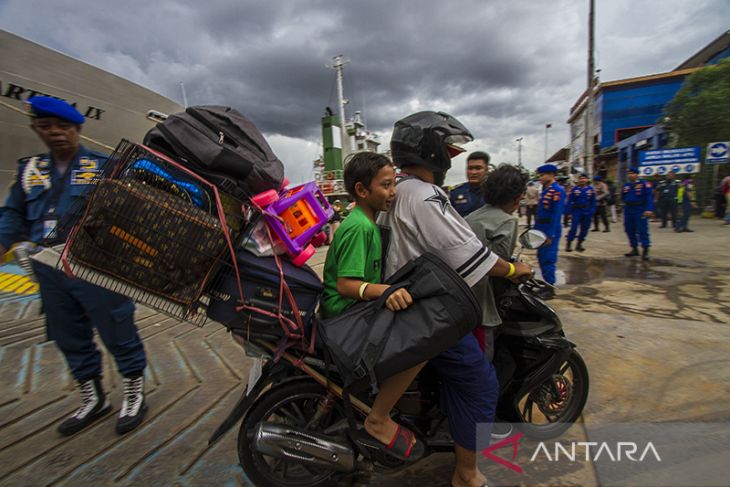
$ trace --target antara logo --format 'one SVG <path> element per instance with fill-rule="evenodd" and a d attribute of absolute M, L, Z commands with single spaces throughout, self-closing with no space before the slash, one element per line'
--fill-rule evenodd
<path fill-rule="evenodd" d="M 544 460 L 551 462 L 568 461 L 572 462 L 581 461 L 589 461 L 596 462 L 600 460 L 615 462 L 627 461 L 636 462 L 643 462 L 648 456 L 659 462 L 663 461 L 652 442 L 641 444 L 634 442 L 589 442 L 578 441 L 565 443 L 555 442 L 551 448 L 544 442 L 540 442 L 530 457 L 529 462 Z M 523 436 L 523 432 L 519 433 L 489 446 L 482 451 L 482 455 L 492 461 L 509 469 L 521 474 L 525 471 L 521 466 L 514 462 L 517 457 L 519 442 Z M 512 453 L 510 461 L 495 454 L 496 449 L 512 446 Z"/>
<path fill-rule="evenodd" d="M 635 462 L 642 462 L 650 453 L 658 462 L 662 461 L 657 450 L 651 441 L 642 448 L 636 442 L 617 442 L 614 446 L 608 442 L 573 442 L 567 443 L 567 447 L 558 441 L 553 444 L 553 456 L 543 441 L 540 443 L 530 459 L 530 463 L 542 456 L 550 462 L 556 462 L 562 459 L 573 462 L 583 460 L 596 462 L 603 457 L 613 462 L 620 462 L 624 459 Z M 640 456 L 636 456 L 641 450 Z"/>

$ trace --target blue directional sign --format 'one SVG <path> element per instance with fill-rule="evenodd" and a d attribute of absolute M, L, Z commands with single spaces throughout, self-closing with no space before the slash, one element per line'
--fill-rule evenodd
<path fill-rule="evenodd" d="M 658 150 L 648 150 L 639 152 L 639 161 L 640 165 L 668 165 L 692 163 L 697 163 L 701 162 L 701 150 L 700 146 Z"/>
<path fill-rule="evenodd" d="M 729 154 L 730 142 L 713 142 L 708 144 L 705 162 L 709 164 L 723 164 L 728 163 L 729 158 Z"/>

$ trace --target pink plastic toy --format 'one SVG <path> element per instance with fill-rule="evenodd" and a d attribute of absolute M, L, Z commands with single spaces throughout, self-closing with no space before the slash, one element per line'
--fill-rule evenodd
<path fill-rule="evenodd" d="M 320 244 L 327 237 L 320 233 L 322 228 L 333 215 L 334 211 L 314 181 L 289 189 L 285 189 L 279 196 L 274 189 L 255 195 L 251 200 L 264 210 L 264 215 L 269 226 L 287 249 L 295 265 L 301 266 L 315 253 L 314 245 Z M 278 219 L 268 214 L 278 215 Z"/>

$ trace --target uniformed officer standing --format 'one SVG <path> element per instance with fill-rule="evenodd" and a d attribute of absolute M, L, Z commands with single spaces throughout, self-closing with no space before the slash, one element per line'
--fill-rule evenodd
<path fill-rule="evenodd" d="M 677 196 L 680 186 L 679 182 L 676 180 L 675 169 L 667 174 L 665 179 L 656 185 L 655 191 L 657 198 L 657 208 L 661 217 L 662 223 L 660 228 L 666 228 L 668 219 L 671 215 L 672 228 L 676 228 L 679 222 L 677 213 L 678 207 Z"/>
<path fill-rule="evenodd" d="M 121 435 L 140 425 L 146 410 L 143 377 L 146 361 L 144 349 L 133 321 L 134 305 L 129 299 L 80 280 L 69 278 L 51 267 L 34 262 L 33 266 L 40 288 L 48 338 L 54 340 L 63 354 L 80 389 L 81 405 L 73 414 L 59 425 L 58 430 L 63 435 L 74 434 L 109 412 L 111 405 L 102 387 L 102 366 L 101 355 L 93 340 L 95 327 L 108 350 L 113 354 L 119 371 L 123 376 L 123 402 L 116 428 Z M 4 252 L 13 244 L 23 239 L 40 244 L 64 217 L 68 218 L 76 203 L 87 197 L 101 173 L 108 156 L 87 149 L 80 144 L 80 131 L 85 119 L 74 107 L 63 101 L 51 97 L 37 96 L 29 99 L 32 115 L 31 128 L 47 146 L 50 152 L 19 160 L 17 175 L 0 217 L 0 252 Z"/>
<path fill-rule="evenodd" d="M 693 208 L 697 209 L 697 205 L 695 201 L 695 191 L 692 176 L 688 175 L 687 177 L 680 185 L 677 196 L 677 202 L 680 206 L 682 210 L 681 217 L 678 221 L 674 231 L 678 232 L 692 232 L 694 231 L 688 228 L 688 222 Z"/>
<path fill-rule="evenodd" d="M 566 249 L 567 253 L 572 251 L 572 242 L 578 235 L 578 243 L 575 249 L 580 252 L 584 251 L 583 243 L 585 240 L 591 224 L 591 220 L 596 208 L 596 196 L 594 188 L 588 184 L 589 180 L 588 175 L 584 173 L 579 176 L 578 185 L 573 188 L 568 198 L 567 207 L 571 217 L 571 227 L 567 238 Z"/>
<path fill-rule="evenodd" d="M 538 258 L 544 280 L 553 285 L 556 281 L 555 273 L 558 256 L 559 242 L 562 231 L 561 220 L 566 198 L 566 194 L 564 190 L 555 180 L 558 169 L 554 164 L 544 164 L 537 169 L 543 189 L 538 206 L 535 229 L 543 231 L 547 235 L 548 239 L 538 251 Z"/>
<path fill-rule="evenodd" d="M 450 191 L 450 200 L 452 205 L 461 216 L 465 217 L 470 213 L 484 205 L 484 201 L 481 191 L 481 185 L 488 173 L 490 156 L 486 153 L 481 151 L 471 152 L 467 159 L 467 166 L 466 170 L 467 182 L 459 185 Z"/>
<path fill-rule="evenodd" d="M 638 168 L 633 167 L 628 170 L 628 181 L 623 185 L 622 196 L 624 204 L 624 227 L 629 239 L 632 250 L 624 255 L 630 257 L 639 255 L 638 246 L 640 241 L 643 249 L 642 258 L 648 261 L 650 243 L 647 219 L 653 217 L 653 192 L 651 183 L 638 179 L 639 173 Z"/>

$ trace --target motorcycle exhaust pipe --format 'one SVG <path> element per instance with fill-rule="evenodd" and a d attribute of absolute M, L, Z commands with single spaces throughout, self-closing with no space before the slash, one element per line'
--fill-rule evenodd
<path fill-rule="evenodd" d="M 324 435 L 314 433 L 292 426 L 268 422 L 263 422 L 256 426 L 253 441 L 253 448 L 260 453 L 277 458 L 317 466 L 325 469 L 343 472 L 352 472 L 355 468 L 355 455 L 352 448 L 346 444 L 335 441 Z"/>

